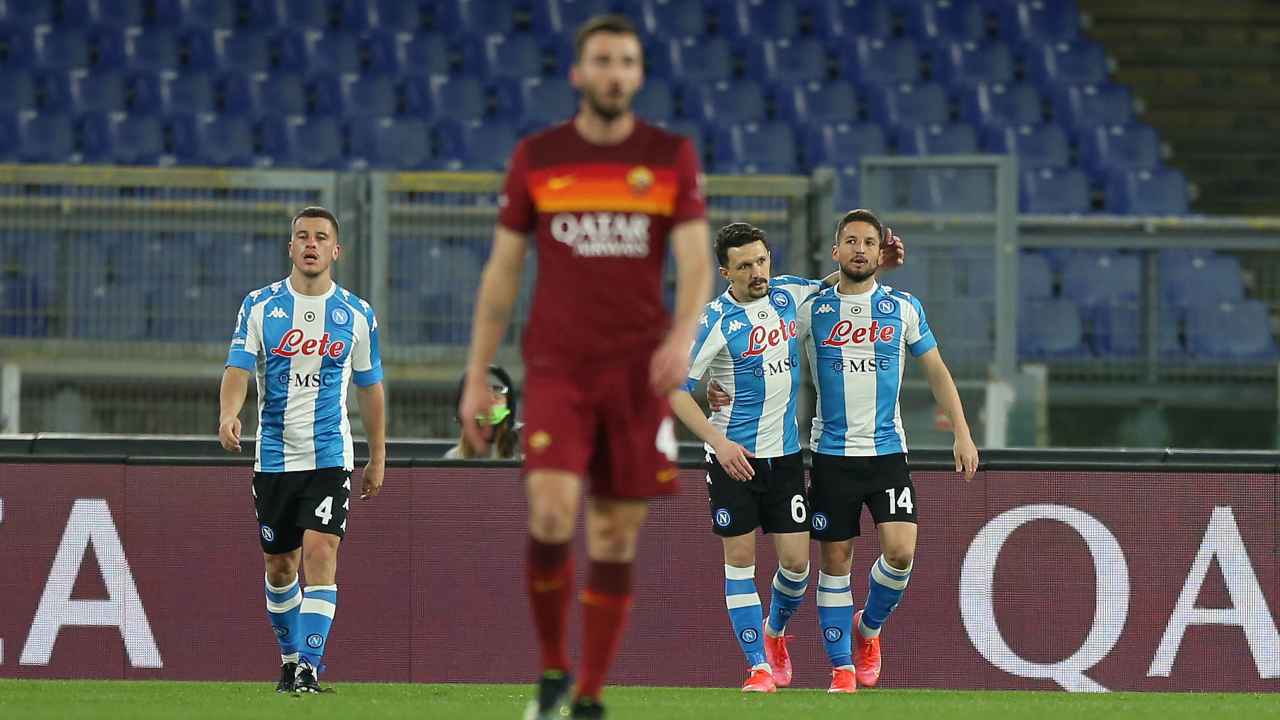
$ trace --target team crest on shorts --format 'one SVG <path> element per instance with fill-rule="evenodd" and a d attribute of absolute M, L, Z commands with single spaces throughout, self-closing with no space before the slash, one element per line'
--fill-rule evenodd
<path fill-rule="evenodd" d="M 877 310 L 883 314 L 892 314 L 896 309 L 896 304 L 892 299 L 884 298 L 877 303 Z"/>
<path fill-rule="evenodd" d="M 732 520 L 730 511 L 724 507 L 716 510 L 714 518 L 717 525 L 722 528 L 726 528 L 731 524 Z"/>
<path fill-rule="evenodd" d="M 529 443 L 530 450 L 539 451 L 545 450 L 551 443 L 551 435 L 545 431 L 537 431 L 530 436 Z"/>
<path fill-rule="evenodd" d="M 816 531 L 822 531 L 826 529 L 828 525 L 828 518 L 824 513 L 818 512 L 820 513 L 814 513 L 811 520 L 812 528 Z"/>
<path fill-rule="evenodd" d="M 268 526 L 264 524 L 261 526 L 260 530 L 262 538 L 267 542 L 272 542 L 274 539 L 274 531 Z"/>
<path fill-rule="evenodd" d="M 653 186 L 655 179 L 653 172 L 645 166 L 641 165 L 633 168 L 627 173 L 626 182 L 634 194 L 639 195 L 645 194 Z"/>
<path fill-rule="evenodd" d="M 334 308 L 331 313 L 331 320 L 337 325 L 342 326 L 347 324 L 351 318 L 349 314 L 344 308 Z"/>

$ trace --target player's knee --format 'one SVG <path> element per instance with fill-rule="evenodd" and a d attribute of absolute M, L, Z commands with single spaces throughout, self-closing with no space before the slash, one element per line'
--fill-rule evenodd
<path fill-rule="evenodd" d="M 572 538 L 574 519 L 572 503 L 553 502 L 550 498 L 535 502 L 531 502 L 529 522 L 531 534 L 536 538 L 543 541 L 565 542 Z"/>
<path fill-rule="evenodd" d="M 794 558 L 788 557 L 784 557 L 779 559 L 779 566 L 791 573 L 798 574 L 803 574 L 808 570 L 809 562 L 807 557 L 800 557 Z"/>
<path fill-rule="evenodd" d="M 914 548 L 907 546 L 900 546 L 898 547 L 886 547 L 883 552 L 885 560 L 893 569 L 904 570 L 912 566 L 914 555 Z"/>
<path fill-rule="evenodd" d="M 737 567 L 748 567 L 755 564 L 755 560 L 754 545 L 746 545 L 726 544 L 725 549 L 725 564 Z"/>

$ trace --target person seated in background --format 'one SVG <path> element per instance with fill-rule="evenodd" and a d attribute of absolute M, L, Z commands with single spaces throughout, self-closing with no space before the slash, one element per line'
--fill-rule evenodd
<path fill-rule="evenodd" d="M 444 459 L 519 459 L 519 426 L 516 419 L 517 394 L 510 376 L 504 368 L 490 364 L 488 371 L 490 382 L 490 401 L 488 413 L 476 420 L 483 426 L 490 449 L 488 455 L 481 455 L 467 441 L 464 435 L 460 437 L 458 443 L 444 454 Z M 459 383 L 459 387 L 454 406 L 458 405 L 466 379 L 465 372 Z"/>

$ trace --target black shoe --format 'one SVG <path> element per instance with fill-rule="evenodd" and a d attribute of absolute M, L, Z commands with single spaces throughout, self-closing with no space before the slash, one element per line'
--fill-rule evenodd
<path fill-rule="evenodd" d="M 595 719 L 601 719 L 605 717 L 605 710 L 603 705 L 597 700 L 592 698 L 580 697 L 572 704 L 571 715 L 572 718 Z"/>
<path fill-rule="evenodd" d="M 571 677 L 563 671 L 552 670 L 544 673 L 539 680 L 536 698 L 528 703 L 524 716 L 525 720 L 557 720 L 563 717 L 571 685 Z"/>
<path fill-rule="evenodd" d="M 319 684 L 315 674 L 315 671 L 311 664 L 305 660 L 301 660 L 297 666 L 293 690 L 296 693 L 320 693 L 331 692 L 331 688 L 322 688 Z"/>
<path fill-rule="evenodd" d="M 276 693 L 287 693 L 292 692 L 294 688 L 297 663 L 291 662 L 282 663 L 280 679 L 276 687 Z"/>

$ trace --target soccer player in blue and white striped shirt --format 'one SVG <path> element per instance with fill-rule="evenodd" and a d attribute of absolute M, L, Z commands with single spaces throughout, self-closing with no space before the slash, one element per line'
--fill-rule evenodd
<path fill-rule="evenodd" d="M 899 411 L 900 388 L 907 353 L 921 361 L 934 398 L 953 425 L 955 469 L 970 480 L 979 461 L 956 387 L 941 357 L 919 300 L 910 294 L 876 282 L 883 228 L 874 214 L 864 209 L 847 213 L 838 225 L 831 256 L 839 264 L 840 282 L 815 294 L 799 312 L 797 333 L 807 349 L 819 399 L 811 439 L 813 455 L 810 495 L 812 537 L 821 542 L 821 563 L 817 599 L 825 646 L 834 668 L 830 692 L 854 692 L 858 684 L 869 687 L 877 684 L 881 668 L 879 638 L 881 627 L 900 600 L 912 572 L 917 533 L 916 498 L 906 462 L 907 448 Z M 864 609 L 854 615 L 850 581 L 853 540 L 859 533 L 859 516 L 865 503 L 877 525 L 882 554 L 871 567 L 868 597 Z M 856 625 L 858 643 L 851 648 L 851 633 Z"/>
<path fill-rule="evenodd" d="M 382 486 L 385 467 L 384 399 L 377 320 L 369 304 L 333 282 L 331 266 L 341 253 L 338 220 L 325 208 L 307 207 L 292 219 L 289 253 L 293 266 L 289 277 L 247 294 L 237 317 L 221 387 L 220 442 L 227 451 L 240 452 L 241 413 L 251 373 L 256 373 L 259 419 L 252 490 L 266 568 L 266 600 L 269 618 L 281 649 L 282 665 L 277 691 L 322 692 L 317 679 L 337 603 L 336 567 L 338 546 L 346 530 L 354 452 L 346 405 L 348 381 L 354 380 L 370 453 L 363 475 L 362 499 L 376 495 Z M 300 589 L 297 572 L 301 563 L 308 585 Z"/>

